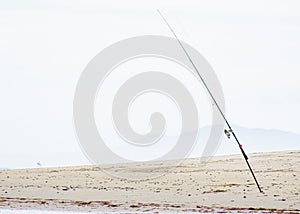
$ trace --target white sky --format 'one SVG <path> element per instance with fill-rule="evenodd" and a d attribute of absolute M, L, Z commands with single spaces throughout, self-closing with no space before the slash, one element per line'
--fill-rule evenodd
<path fill-rule="evenodd" d="M 56 151 L 57 147 L 52 144 L 58 144 L 62 151 L 78 150 L 73 126 L 72 111 L 72 103 L 77 80 L 89 60 L 104 48 L 120 40 L 134 36 L 149 34 L 172 36 L 168 29 L 156 12 L 157 7 L 163 11 L 181 39 L 195 47 L 212 65 L 222 85 L 226 100 L 227 115 L 231 123 L 252 128 L 278 129 L 300 133 L 300 113 L 300 73 L 300 1 L 260 1 L 139 1 L 57 0 L 47 1 L 43 0 L 9 1 L 0 0 L 0 95 L 1 99 L 0 116 L 0 144 L 2 152 L 6 152 L 39 150 Z"/>

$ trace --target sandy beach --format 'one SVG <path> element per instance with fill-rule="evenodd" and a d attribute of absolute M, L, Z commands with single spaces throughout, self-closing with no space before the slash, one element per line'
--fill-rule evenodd
<path fill-rule="evenodd" d="M 93 212 L 245 212 L 276 213 L 281 212 L 300 213 L 300 151 L 287 151 L 285 152 L 259 153 L 249 155 L 250 162 L 263 189 L 263 194 L 259 192 L 243 158 L 241 155 L 222 156 L 214 157 L 206 162 L 196 159 L 188 159 L 170 172 L 156 178 L 140 181 L 127 180 L 109 175 L 101 170 L 105 168 L 120 173 L 130 173 L 137 176 L 149 173 L 160 173 L 165 171 L 165 165 L 172 163 L 156 162 L 107 166 L 90 166 L 12 170 L 0 170 L 0 209 L 22 209 Z"/>

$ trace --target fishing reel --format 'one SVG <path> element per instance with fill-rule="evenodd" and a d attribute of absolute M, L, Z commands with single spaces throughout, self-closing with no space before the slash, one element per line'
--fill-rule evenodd
<path fill-rule="evenodd" d="M 232 131 L 231 129 L 228 130 L 224 129 L 224 132 L 228 139 L 230 139 L 230 138 Z"/>

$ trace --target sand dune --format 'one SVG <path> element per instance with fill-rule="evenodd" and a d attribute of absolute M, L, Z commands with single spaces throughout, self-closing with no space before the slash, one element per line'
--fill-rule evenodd
<path fill-rule="evenodd" d="M 199 212 L 238 212 L 279 212 L 283 211 L 300 213 L 300 151 L 283 152 L 263 153 L 249 155 L 252 166 L 263 189 L 264 193 L 259 193 L 255 184 L 241 155 L 215 157 L 206 162 L 196 159 L 188 159 L 170 172 L 156 178 L 140 181 L 135 181 L 114 177 L 102 171 L 103 168 L 116 172 L 120 175 L 133 175 L 137 178 L 142 177 L 150 173 L 159 175 L 164 172 L 172 162 L 157 162 L 108 166 L 96 166 L 53 168 L 27 169 L 21 170 L 0 170 L 0 208 L 15 209 L 47 209 L 77 211 L 94 211 L 139 212 L 143 211 L 154 212 L 174 211 Z"/>

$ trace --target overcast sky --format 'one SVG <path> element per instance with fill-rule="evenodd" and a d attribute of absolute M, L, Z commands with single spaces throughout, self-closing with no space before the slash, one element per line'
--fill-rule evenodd
<path fill-rule="evenodd" d="M 227 115 L 231 123 L 251 128 L 277 129 L 299 133 L 300 110 L 300 59 L 300 2 L 287 0 L 253 1 L 221 1 L 157 1 L 134 1 L 62 0 L 58 1 L 32 0 L 0 0 L 0 95 L 1 99 L 0 116 L 0 140 L 1 152 L 13 153 L 17 150 L 23 152 L 38 150 L 57 151 L 57 144 L 62 151 L 79 151 L 73 127 L 72 108 L 75 87 L 81 73 L 89 61 L 104 48 L 120 40 L 139 35 L 157 35 L 172 36 L 156 11 L 157 7 L 163 11 L 181 39 L 196 48 L 211 64 L 220 81 L 225 95 Z"/>

